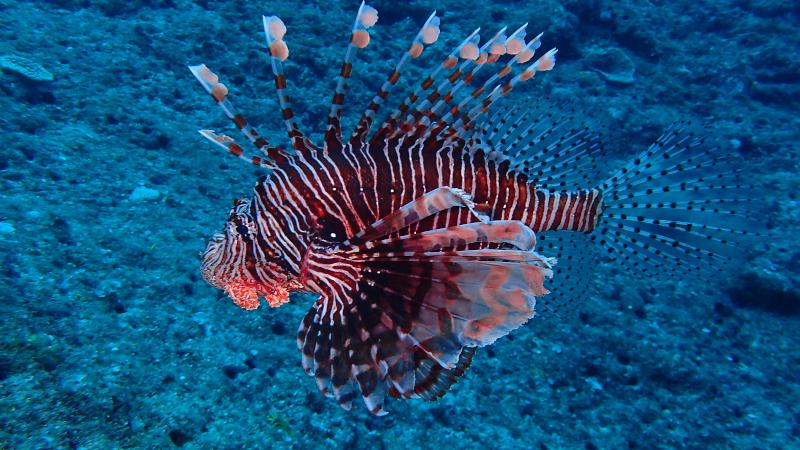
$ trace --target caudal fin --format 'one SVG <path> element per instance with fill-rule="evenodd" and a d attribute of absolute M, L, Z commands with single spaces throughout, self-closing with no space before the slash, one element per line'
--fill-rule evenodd
<path fill-rule="evenodd" d="M 602 186 L 604 201 L 601 220 L 592 238 L 600 243 L 610 257 L 632 272 L 652 279 L 680 279 L 689 276 L 711 279 L 719 272 L 741 264 L 753 238 L 763 235 L 763 222 L 753 217 L 755 198 L 758 192 L 753 185 L 741 182 L 745 175 L 741 157 L 721 147 L 718 143 L 695 132 L 696 128 L 689 122 L 679 122 L 674 124 L 652 145 L 635 159 L 612 175 Z"/>

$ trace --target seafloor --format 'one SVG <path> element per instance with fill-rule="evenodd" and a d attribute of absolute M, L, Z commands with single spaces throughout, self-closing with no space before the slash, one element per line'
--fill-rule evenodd
<path fill-rule="evenodd" d="M 195 132 L 200 128 L 230 129 L 228 124 L 185 67 L 205 61 L 232 87 L 237 105 L 278 142 L 283 134 L 261 33 L 260 15 L 279 14 L 288 25 L 290 94 L 303 126 L 320 133 L 357 2 L 166 0 L 3 1 L 0 19 L 0 123 L 6 137 L 0 160 L 0 237 L 2 316 L 0 336 L 0 448 L 390 448 L 791 448 L 800 446 L 800 257 L 797 245 L 800 144 L 800 2 L 772 0 L 668 1 L 481 1 L 373 2 L 381 13 L 371 46 L 360 55 L 350 93 L 351 113 L 360 111 L 432 8 L 443 16 L 439 53 L 479 25 L 487 29 L 530 22 L 529 30 L 545 30 L 545 44 L 560 47 L 557 67 L 513 96 L 520 103 L 547 97 L 572 104 L 607 128 L 612 157 L 621 160 L 643 148 L 672 120 L 699 118 L 738 150 L 746 177 L 762 186 L 751 193 L 764 206 L 760 218 L 773 235 L 747 248 L 750 257 L 732 276 L 713 285 L 655 284 L 629 278 L 612 264 L 600 268 L 599 289 L 568 318 L 538 318 L 480 353 L 468 374 L 440 402 L 389 402 L 390 416 L 373 418 L 361 408 L 348 413 L 321 395 L 301 369 L 293 332 L 309 304 L 303 298 L 280 309 L 245 312 L 204 283 L 198 274 L 198 253 L 224 221 L 232 199 L 247 195 L 259 173 L 214 149 Z"/>

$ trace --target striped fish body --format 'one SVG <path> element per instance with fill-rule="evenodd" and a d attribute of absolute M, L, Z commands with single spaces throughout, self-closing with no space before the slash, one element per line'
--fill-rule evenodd
<path fill-rule="evenodd" d="M 563 191 L 540 189 L 524 174 L 509 169 L 509 162 L 488 156 L 484 149 L 472 147 L 462 139 L 427 134 L 424 128 L 405 134 L 392 133 L 388 128 L 378 133 L 367 143 L 329 149 L 307 149 L 287 159 L 257 183 L 253 198 L 236 202 L 226 227 L 232 232 L 224 238 L 239 244 L 227 246 L 233 254 L 246 255 L 237 269 L 249 272 L 242 276 L 233 274 L 231 269 L 237 266 L 225 258 L 226 273 L 217 276 L 210 268 L 212 262 L 217 263 L 217 240 L 213 240 L 206 257 L 204 273 L 211 283 L 230 292 L 230 279 L 248 278 L 254 292 L 236 303 L 249 308 L 258 305 L 252 294 L 276 291 L 281 300 L 269 295 L 271 305 L 283 303 L 290 288 L 307 289 L 307 272 L 301 277 L 304 260 L 313 244 L 332 247 L 347 242 L 381 218 L 398 212 L 401 206 L 409 204 L 440 188 L 459 190 L 489 219 L 500 221 L 519 221 L 537 232 L 555 230 L 591 232 L 597 223 L 602 202 L 602 192 L 598 189 Z M 449 208 L 416 221 L 411 220 L 408 234 L 456 227 L 476 220 L 475 212 L 467 208 Z M 489 243 L 479 243 L 472 247 L 486 247 Z"/>
<path fill-rule="evenodd" d="M 290 292 L 311 292 L 318 297 L 298 328 L 297 341 L 305 371 L 315 378 L 318 388 L 348 410 L 358 393 L 372 414 L 384 414 L 384 397 L 434 399 L 442 396 L 470 365 L 476 348 L 489 345 L 532 318 L 540 298 L 546 307 L 584 295 L 591 277 L 590 244 L 598 244 L 628 270 L 656 277 L 693 271 L 705 275 L 716 262 L 732 260 L 737 246 L 730 245 L 749 225 L 736 210 L 746 186 L 734 183 L 728 157 L 677 125 L 635 160 L 592 189 L 590 182 L 599 139 L 568 111 L 498 110 L 492 106 L 517 84 L 553 67 L 555 50 L 547 52 L 526 68 L 517 71 L 515 65 L 530 61 L 542 35 L 525 42 L 524 26 L 507 36 L 504 28 L 480 47 L 477 31 L 465 39 L 371 136 L 369 132 L 376 113 L 399 78 L 402 67 L 438 38 L 439 17 L 432 13 L 373 100 L 349 140 L 342 137 L 339 117 L 356 50 L 367 45 L 378 12 L 363 3 L 359 10 L 336 89 L 323 145 L 314 146 L 294 123 L 281 63 L 288 57 L 283 21 L 272 16 L 263 20 L 282 112 L 294 152 L 271 146 L 231 105 L 227 89 L 206 66 L 192 66 L 193 73 L 238 129 L 265 155 L 249 157 L 233 139 L 204 129 L 201 134 L 239 158 L 271 170 L 257 182 L 252 198 L 236 201 L 222 232 L 212 237 L 203 256 L 202 276 L 245 309 L 256 309 L 263 297 L 272 307 L 288 302 Z M 457 95 L 474 83 L 478 69 L 499 64 L 498 72 L 466 95 Z M 556 272 L 572 286 L 550 294 L 544 283 Z M 551 237 L 548 246 L 537 245 L 537 235 Z"/>
<path fill-rule="evenodd" d="M 252 203 L 254 207 L 262 205 L 284 224 L 292 235 L 332 242 L 343 242 L 379 219 L 438 188 L 447 187 L 464 191 L 475 204 L 493 220 L 519 220 L 538 232 L 552 230 L 565 230 L 591 232 L 597 222 L 603 195 L 599 189 L 560 191 L 540 189 L 524 174 L 510 169 L 507 161 L 488 156 L 483 149 L 471 147 L 463 141 L 431 136 L 423 138 L 424 129 L 414 133 L 392 137 L 380 132 L 367 144 L 313 152 L 292 158 L 278 169 L 279 173 L 264 179 L 255 190 L 259 200 Z M 451 209 L 411 225 L 414 232 L 458 225 L 474 221 L 474 217 L 468 209 Z M 301 254 L 309 245 L 296 238 L 297 255 Z"/>

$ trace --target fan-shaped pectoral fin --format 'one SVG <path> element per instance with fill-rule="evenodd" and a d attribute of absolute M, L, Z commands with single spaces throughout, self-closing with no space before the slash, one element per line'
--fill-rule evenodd
<path fill-rule="evenodd" d="M 476 347 L 490 345 L 533 317 L 536 298 L 547 293 L 542 283 L 551 275 L 553 261 L 534 253 L 535 239 L 533 231 L 520 221 L 494 221 L 486 223 L 480 222 L 369 241 L 357 246 L 315 249 L 307 259 L 307 285 L 322 295 L 300 326 L 298 344 L 303 354 L 303 367 L 315 378 L 321 391 L 334 396 L 344 408 L 349 408 L 357 388 L 367 408 L 375 415 L 384 414 L 383 403 L 386 395 L 400 398 L 421 397 L 427 399 L 439 398 L 467 368 Z M 503 248 L 478 248 L 485 244 L 493 244 Z"/>

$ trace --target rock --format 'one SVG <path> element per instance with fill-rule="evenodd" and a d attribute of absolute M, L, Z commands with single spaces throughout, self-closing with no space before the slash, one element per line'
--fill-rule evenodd
<path fill-rule="evenodd" d="M 161 195 L 159 191 L 149 188 L 143 186 L 139 186 L 133 190 L 128 199 L 133 202 L 153 201 L 158 199 Z"/>
<path fill-rule="evenodd" d="M 750 0 L 752 1 L 746 2 L 751 10 L 758 16 L 763 17 L 777 17 L 781 15 L 791 13 L 792 9 L 792 2 L 788 2 L 781 0 Z"/>
<path fill-rule="evenodd" d="M 775 105 L 789 107 L 797 103 L 800 96 L 800 86 L 795 84 L 783 83 L 767 83 L 753 82 L 749 89 L 751 97 L 766 105 Z"/>
<path fill-rule="evenodd" d="M 4 55 L 0 57 L 0 70 L 13 72 L 30 81 L 39 82 L 49 82 L 54 80 L 54 75 L 38 63 L 23 57 L 15 55 Z"/>
<path fill-rule="evenodd" d="M 632 60 L 621 50 L 617 48 L 602 48 L 590 51 L 586 58 L 586 63 L 588 67 L 601 75 L 608 82 L 624 84 L 630 84 L 634 82 L 635 66 Z"/>
<path fill-rule="evenodd" d="M 741 307 L 765 310 L 779 315 L 790 316 L 800 314 L 800 291 L 786 280 L 764 272 L 748 272 L 741 277 L 736 285 L 727 290 L 734 305 Z"/>

